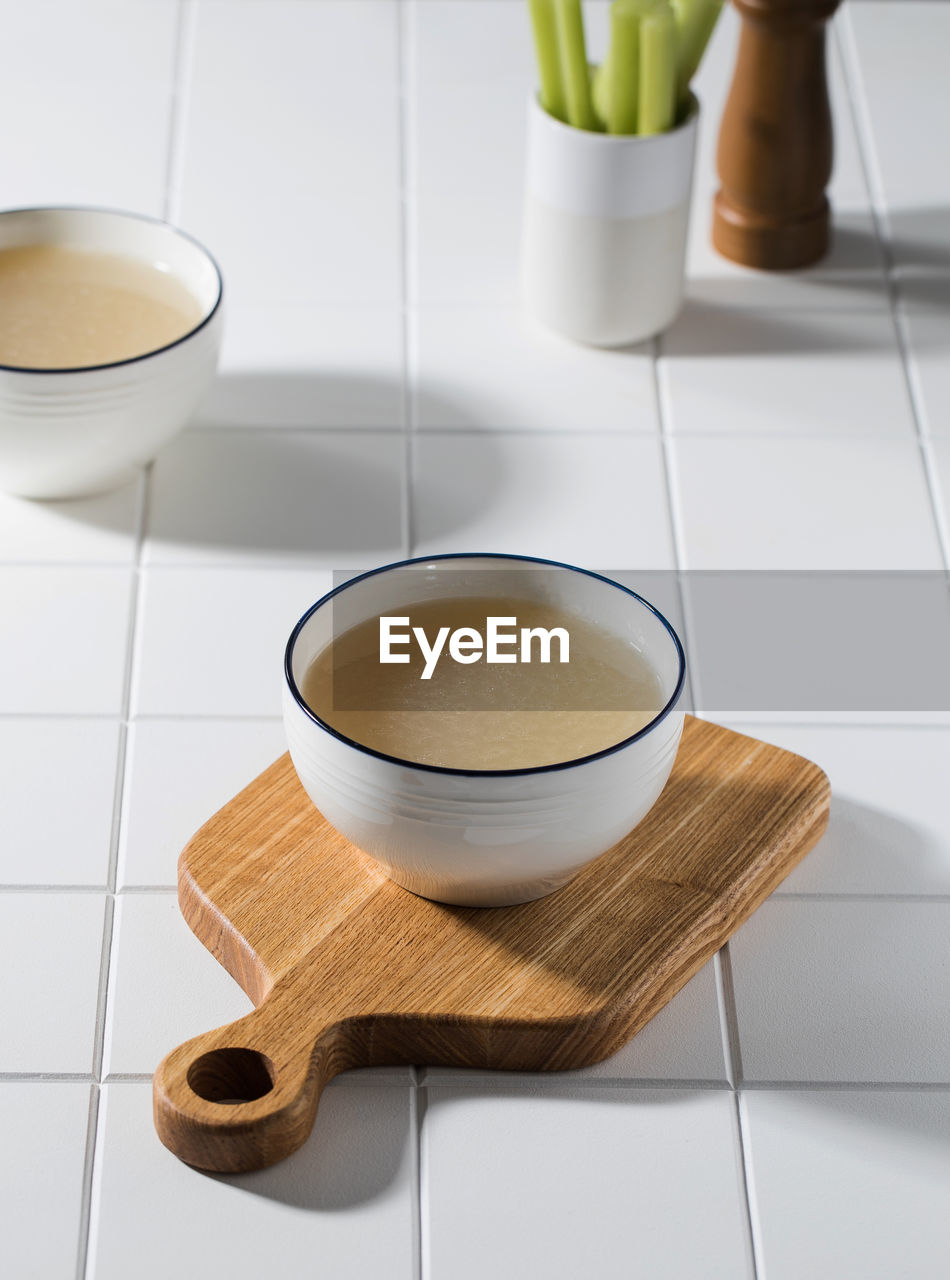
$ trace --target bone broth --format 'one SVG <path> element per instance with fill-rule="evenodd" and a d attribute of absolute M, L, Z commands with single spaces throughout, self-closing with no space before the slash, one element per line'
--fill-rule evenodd
<path fill-rule="evenodd" d="M 200 322 L 203 309 L 186 287 L 167 271 L 127 256 L 82 250 L 54 244 L 34 244 L 0 250 L 0 364 L 39 369 L 73 368 L 111 363 L 152 352 L 184 336 Z"/>
<path fill-rule="evenodd" d="M 469 770 L 529 768 L 573 760 L 608 748 L 640 730 L 657 714 L 665 701 L 657 674 L 632 644 L 560 609 L 518 598 L 467 598 L 407 605 L 391 617 L 372 618 L 345 631 L 313 659 L 302 680 L 302 698 L 327 725 L 364 746 L 408 761 Z"/>

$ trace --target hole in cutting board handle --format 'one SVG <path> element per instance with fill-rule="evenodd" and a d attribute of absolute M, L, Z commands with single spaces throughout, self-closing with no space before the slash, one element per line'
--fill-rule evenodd
<path fill-rule="evenodd" d="M 247 1048 L 225 1047 L 206 1052 L 190 1064 L 187 1073 L 187 1081 L 192 1091 L 204 1100 L 225 1105 L 235 1105 L 256 1100 L 270 1092 L 274 1086 L 276 1075 L 274 1064 L 262 1053 Z"/>

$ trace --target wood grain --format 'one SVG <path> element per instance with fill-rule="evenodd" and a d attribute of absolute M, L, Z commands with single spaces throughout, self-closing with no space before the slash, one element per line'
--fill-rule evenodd
<path fill-rule="evenodd" d="M 769 270 L 800 268 L 817 261 L 828 251 L 830 213 L 826 190 L 832 167 L 833 135 L 825 65 L 825 25 L 839 0 L 734 0 L 743 20 L 735 72 L 720 127 L 717 161 L 721 187 L 714 200 L 713 244 L 724 256 L 748 266 Z"/>
<path fill-rule="evenodd" d="M 394 885 L 322 818 L 303 792 L 287 755 L 281 758 L 202 827 L 183 852 L 179 866 L 179 901 L 188 924 L 258 1005 L 247 1017 L 189 1041 L 167 1055 L 154 1076 L 154 1119 L 161 1141 L 185 1161 L 206 1170 L 235 1171 L 262 1167 L 284 1158 L 309 1136 L 322 1088 L 336 1073 L 357 1066 L 406 1063 L 552 1071 L 587 1066 L 615 1052 L 662 1008 L 804 856 L 826 826 L 830 792 L 822 770 L 804 759 L 722 728 L 688 718 L 673 774 L 657 805 L 638 828 L 556 894 L 521 906 L 491 909 L 453 907 L 421 899 Z"/>

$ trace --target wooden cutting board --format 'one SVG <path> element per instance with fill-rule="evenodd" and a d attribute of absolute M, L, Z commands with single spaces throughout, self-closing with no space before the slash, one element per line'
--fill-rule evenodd
<path fill-rule="evenodd" d="M 292 1153 L 311 1132 L 321 1091 L 331 1077 L 351 1067 L 405 1063 L 531 1070 L 577 1069 L 608 1057 L 641 1029 L 732 934 L 810 849 L 827 825 L 830 784 L 818 766 L 775 747 L 688 717 L 674 772 L 658 803 L 638 828 L 557 893 L 526 905 L 487 909 L 454 907 L 423 900 L 394 885 L 323 819 L 304 793 L 286 754 L 202 826 L 180 856 L 179 897 L 182 912 L 196 934 L 249 994 L 257 1008 L 236 1022 L 193 1039 L 168 1054 L 154 1076 L 154 1117 L 160 1139 L 181 1159 L 204 1170 L 237 1171 L 264 1167 Z"/>

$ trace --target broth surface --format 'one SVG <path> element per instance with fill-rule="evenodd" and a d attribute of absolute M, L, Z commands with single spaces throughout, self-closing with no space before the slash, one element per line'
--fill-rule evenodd
<path fill-rule="evenodd" d="M 643 728 L 665 704 L 659 677 L 634 646 L 578 617 L 542 604 L 511 598 L 468 598 L 404 606 L 394 613 L 410 617 L 410 626 L 423 626 L 431 644 L 440 628 L 472 627 L 485 637 L 487 616 L 516 617 L 520 627 L 568 628 L 570 636 L 570 662 L 558 663 L 558 641 L 552 643 L 552 662 L 538 662 L 536 646 L 531 663 L 489 664 L 484 659 L 465 666 L 451 659 L 447 645 L 430 680 L 421 680 L 424 658 L 416 642 L 393 651 L 410 654 L 410 664 L 382 664 L 379 660 L 379 623 L 376 617 L 351 628 L 315 657 L 304 676 L 301 691 L 305 702 L 331 727 L 364 746 L 413 762 L 471 770 L 530 768 L 577 759 L 616 744 Z"/>
<path fill-rule="evenodd" d="M 54 244 L 37 244 L 0 250 L 0 364 L 37 369 L 70 368 L 106 364 L 152 352 L 184 336 L 200 322 L 203 313 L 199 302 L 176 277 L 146 263 L 124 255 L 87 251 Z"/>

